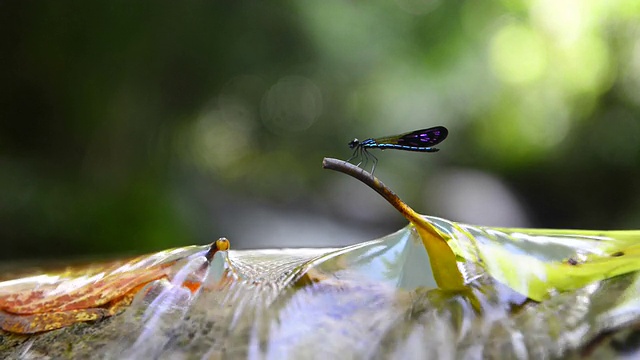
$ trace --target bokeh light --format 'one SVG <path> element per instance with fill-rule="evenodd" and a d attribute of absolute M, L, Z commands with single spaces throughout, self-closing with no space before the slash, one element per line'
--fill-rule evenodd
<path fill-rule="evenodd" d="M 276 134 L 285 132 L 299 132 L 308 129 L 318 118 L 322 113 L 322 95 L 319 88 L 310 80 L 299 76 L 289 76 L 281 79 L 266 92 L 261 103 L 261 110 L 262 120 L 267 128 Z"/>
<path fill-rule="evenodd" d="M 493 39 L 492 48 L 492 60 L 497 76 L 504 82 L 515 84 L 524 84 L 533 82 L 539 80 L 547 69 L 547 56 L 545 47 L 545 43 L 541 36 L 533 30 L 521 25 L 511 24 L 507 24 L 500 29 Z"/>

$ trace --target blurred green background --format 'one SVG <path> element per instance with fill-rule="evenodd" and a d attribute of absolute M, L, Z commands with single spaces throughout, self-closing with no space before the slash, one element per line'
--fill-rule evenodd
<path fill-rule="evenodd" d="M 437 125 L 447 126 L 451 133 L 437 154 L 379 151 L 376 174 L 419 212 L 481 225 L 605 229 L 640 227 L 640 1 L 614 1 L 449 1 L 439 0 L 289 2 L 139 1 L 0 1 L 0 260 L 152 251 L 187 244 L 202 244 L 227 235 L 235 248 L 337 246 L 376 238 L 404 226 L 406 222 L 373 192 L 345 175 L 320 169 L 323 156 L 349 158 L 349 140 L 390 135 Z"/>

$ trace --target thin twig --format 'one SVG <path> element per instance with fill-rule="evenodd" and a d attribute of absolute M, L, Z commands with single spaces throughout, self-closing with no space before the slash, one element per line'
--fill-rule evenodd
<path fill-rule="evenodd" d="M 413 223 L 420 223 L 424 222 L 424 219 L 399 198 L 394 192 L 377 178 L 365 170 L 345 161 L 332 158 L 323 158 L 323 168 L 338 171 L 353 177 L 359 180 L 367 185 L 378 193 L 394 207 L 403 214 L 403 216 Z"/>

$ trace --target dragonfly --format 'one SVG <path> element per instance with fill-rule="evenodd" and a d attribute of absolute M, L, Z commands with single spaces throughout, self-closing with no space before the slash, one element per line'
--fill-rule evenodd
<path fill-rule="evenodd" d="M 443 126 L 436 126 L 430 128 L 418 130 L 393 136 L 377 138 L 369 138 L 360 142 L 357 138 L 348 143 L 349 148 L 354 149 L 353 155 L 347 160 L 348 162 L 354 159 L 360 159 L 360 162 L 355 166 L 359 166 L 364 162 L 364 167 L 366 167 L 370 156 L 372 158 L 373 164 L 371 173 L 373 174 L 378 160 L 374 155 L 368 152 L 368 149 L 395 149 L 418 152 L 436 152 L 440 149 L 432 147 L 444 141 L 448 134 L 448 130 Z"/>

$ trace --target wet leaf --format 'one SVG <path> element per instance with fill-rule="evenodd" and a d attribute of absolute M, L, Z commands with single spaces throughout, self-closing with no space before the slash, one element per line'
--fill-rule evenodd
<path fill-rule="evenodd" d="M 96 264 L 67 269 L 59 273 L 45 274 L 8 281 L 0 282 L 0 329 L 16 333 L 33 333 L 61 328 L 77 322 L 91 321 L 114 315 L 124 307 L 129 305 L 139 290 L 152 281 L 173 276 L 175 271 L 174 266 L 190 256 L 199 256 L 203 259 L 219 249 L 213 246 L 180 248 L 161 252 L 128 260 L 102 264 Z M 192 291 L 199 290 L 199 282 L 185 278 L 185 286 Z M 215 244 L 227 250 L 229 242 L 225 239 Z"/>
<path fill-rule="evenodd" d="M 165 358 L 204 357 L 272 358 L 329 357 L 381 357 L 546 358 L 595 355 L 613 357 L 623 348 L 612 334 L 623 331 L 630 339 L 640 325 L 640 285 L 638 231 L 606 232 L 492 228 L 455 223 L 444 219 L 415 215 L 410 226 L 383 238 L 339 249 L 216 251 L 228 248 L 227 242 L 212 246 L 180 248 L 125 261 L 68 270 L 60 273 L 20 278 L 0 283 L 0 324 L 5 331 L 22 334 L 43 333 L 22 344 L 5 335 L 0 356 L 38 358 L 40 353 L 55 357 Z M 623 349 L 636 349 L 639 345 L 625 340 Z M 74 325 L 93 320 L 89 328 Z M 58 344 L 65 348 L 58 350 L 50 344 Z"/>
<path fill-rule="evenodd" d="M 551 294 L 580 288 L 597 281 L 640 270 L 640 231 L 578 231 L 543 229 L 517 229 L 482 227 L 456 223 L 433 217 L 425 217 L 426 221 L 435 228 L 459 258 L 474 262 L 485 269 L 493 278 L 534 300 L 541 301 Z"/>

